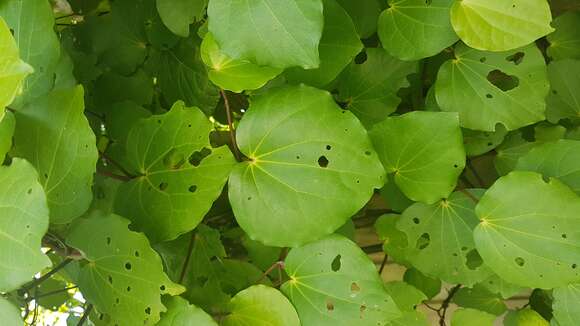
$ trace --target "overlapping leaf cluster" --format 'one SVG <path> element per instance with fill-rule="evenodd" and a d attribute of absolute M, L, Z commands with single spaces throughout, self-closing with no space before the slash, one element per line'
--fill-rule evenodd
<path fill-rule="evenodd" d="M 0 314 L 7 325 L 43 323 L 40 311 L 69 311 L 68 324 L 123 325 L 430 325 L 430 321 L 454 325 L 576 325 L 580 317 L 580 113 L 580 5 L 566 0 L 58 0 L 0 0 L 0 257 Z M 355 243 L 355 227 L 370 219 L 391 262 L 405 268 L 399 281 L 385 283 L 363 248 Z M 520 309 L 506 306 L 511 297 L 523 297 L 530 302 Z M 442 295 L 441 308 L 433 308 L 428 301 Z M 450 303 L 460 308 L 447 315 Z"/>

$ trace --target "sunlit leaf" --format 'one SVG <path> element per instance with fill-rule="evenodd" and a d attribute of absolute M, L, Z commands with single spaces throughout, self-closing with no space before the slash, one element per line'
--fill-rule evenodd
<path fill-rule="evenodd" d="M 0 120 L 0 162 L 3 161 L 6 155 L 12 146 L 12 139 L 15 129 L 15 123 L 16 123 L 14 115 L 10 112 L 6 112 Z"/>
<path fill-rule="evenodd" d="M 451 321 L 451 326 L 461 326 L 465 325 L 476 326 L 492 326 L 496 317 L 493 315 L 479 310 L 466 308 L 468 309 L 460 309 L 454 312 Z"/>
<path fill-rule="evenodd" d="M 555 60 L 568 59 L 580 59 L 580 36 L 577 32 L 580 27 L 580 13 L 571 11 L 563 14 L 555 18 L 553 24 L 555 31 L 547 36 L 549 44 L 547 51 L 548 56 Z"/>
<path fill-rule="evenodd" d="M 188 325 L 205 326 L 217 326 L 218 324 L 205 312 L 201 309 L 193 305 L 191 305 L 184 299 L 180 297 L 169 297 L 164 303 L 167 309 L 167 311 L 161 315 L 161 319 L 157 325 L 158 326 L 184 326 Z"/>
<path fill-rule="evenodd" d="M 578 302 L 580 302 L 580 285 L 576 284 L 569 284 L 569 285 L 559 288 L 554 289 L 553 293 L 554 299 L 553 308 L 554 318 L 560 326 L 574 326 L 580 318 L 580 306 L 578 306 Z"/>

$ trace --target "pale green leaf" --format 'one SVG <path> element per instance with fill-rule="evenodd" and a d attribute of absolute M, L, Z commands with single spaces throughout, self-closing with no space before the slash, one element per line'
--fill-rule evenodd
<path fill-rule="evenodd" d="M 295 83 L 302 82 L 317 87 L 324 87 L 335 79 L 340 73 L 354 58 L 359 53 L 363 47 L 352 21 L 344 9 L 334 0 L 323 0 L 324 8 L 324 27 L 319 46 L 320 58 L 320 66 L 316 69 L 310 69 L 306 70 L 298 67 L 292 68 L 286 71 L 285 75 L 289 81 Z"/>
<path fill-rule="evenodd" d="M 448 196 L 455 188 L 457 180 L 465 165 L 465 152 L 458 118 L 456 113 L 430 112 L 418 111 L 395 117 L 391 117 L 373 127 L 370 133 L 371 138 L 387 173 L 394 173 L 395 183 L 407 197 L 415 201 L 433 203 Z"/>
<path fill-rule="evenodd" d="M 357 30 L 361 38 L 369 38 L 377 29 L 377 23 L 381 9 L 380 5 L 378 0 L 359 0 L 355 1 L 349 0 L 337 0 L 338 3 L 345 9 L 352 19 Z"/>
<path fill-rule="evenodd" d="M 523 309 L 515 311 L 511 311 L 505 316 L 504 321 L 504 326 L 549 326 L 550 324 L 537 312 L 528 307 L 528 308 Z M 560 326 L 565 326 L 563 325 L 557 325 Z M 575 323 L 571 325 L 575 325 Z"/>
<path fill-rule="evenodd" d="M 323 326 L 330 325 L 339 326 L 356 325 L 373 326 L 384 323 L 402 316 L 393 300 L 384 288 L 375 266 L 357 245 L 344 237 L 337 235 L 332 235 L 317 241 L 291 250 L 285 261 L 285 269 L 291 279 L 280 287 L 296 308 L 303 326 Z"/>
<path fill-rule="evenodd" d="M 477 131 L 469 129 L 462 129 L 464 144 L 467 156 L 478 156 L 486 153 L 494 149 L 502 143 L 504 139 L 507 134 L 507 130 L 502 125 L 498 125 L 494 132 L 484 131 Z"/>
<path fill-rule="evenodd" d="M 2 316 L 2 322 L 6 325 L 11 325 L 18 326 L 24 323 L 20 315 L 20 310 L 15 307 L 11 302 L 0 296 L 0 316 Z"/>
<path fill-rule="evenodd" d="M 389 0 L 389 8 L 381 13 L 379 20 L 378 34 L 384 48 L 392 55 L 402 60 L 416 60 L 432 56 L 455 43 L 458 39 L 451 25 L 450 18 L 450 8 L 455 0 Z"/>
<path fill-rule="evenodd" d="M 533 148 L 519 159 L 515 170 L 539 172 L 546 177 L 552 177 L 557 178 L 578 194 L 580 195 L 580 141 L 572 140 L 562 139 L 555 142 L 550 142 L 538 145 Z"/>
<path fill-rule="evenodd" d="M 41 252 L 41 240 L 48 228 L 48 211 L 45 194 L 38 180 L 38 176 L 33 166 L 24 160 L 15 158 L 10 166 L 0 166 L 0 292 L 7 292 L 12 291 L 33 278 L 36 273 L 51 265 L 50 260 Z"/>
<path fill-rule="evenodd" d="M 93 197 L 91 188 L 98 156 L 95 137 L 84 114 L 84 92 L 81 85 L 76 88 L 54 91 L 29 103 L 16 113 L 16 128 L 14 138 L 14 154 L 27 159 L 34 165 L 39 174 L 39 179 L 45 190 L 50 211 L 50 222 L 56 224 L 64 224 L 83 214 L 88 208 Z"/>
<path fill-rule="evenodd" d="M 179 36 L 186 37 L 189 35 L 189 25 L 202 19 L 204 15 L 208 0 L 156 0 L 156 5 L 161 19 L 168 29 Z"/>
<path fill-rule="evenodd" d="M 164 303 L 167 309 L 167 311 L 161 315 L 161 319 L 157 325 L 158 326 L 218 326 L 218 324 L 203 310 L 195 306 L 190 304 L 184 299 L 180 297 L 169 297 Z"/>
<path fill-rule="evenodd" d="M 428 298 L 432 298 L 439 294 L 441 290 L 441 280 L 437 278 L 432 278 L 423 274 L 418 270 L 414 268 L 408 268 L 403 276 L 403 280 L 407 283 L 413 286 L 423 292 Z"/>
<path fill-rule="evenodd" d="M 374 48 L 367 48 L 366 53 L 367 60 L 361 64 L 354 62 L 346 68 L 339 78 L 338 85 L 338 99 L 346 104 L 347 108 L 351 111 L 368 127 L 383 120 L 390 114 L 394 112 L 402 100 L 397 95 L 398 90 L 409 85 L 407 76 L 418 70 L 417 62 L 404 62 L 390 56 L 384 49 Z"/>
<path fill-rule="evenodd" d="M 180 235 L 195 228 L 220 194 L 235 161 L 227 146 L 212 149 L 209 142 L 209 133 L 213 125 L 199 109 L 185 107 L 183 102 L 176 102 L 169 112 L 141 120 L 133 126 L 127 138 L 126 149 L 129 166 L 125 167 L 137 176 L 120 187 L 115 205 L 116 212 L 131 219 L 136 228 L 146 233 L 152 242 L 156 242 L 174 239 Z M 201 152 L 204 148 L 210 153 L 199 162 L 194 162 L 192 155 L 196 152 Z"/>
<path fill-rule="evenodd" d="M 498 316 L 504 313 L 507 309 L 506 305 L 500 296 L 489 291 L 484 287 L 476 285 L 472 288 L 460 288 L 453 297 L 453 302 L 459 306 L 463 307 L 476 309 Z"/>
<path fill-rule="evenodd" d="M 389 208 L 398 213 L 402 213 L 405 209 L 414 203 L 414 202 L 404 195 L 395 183 L 394 174 L 388 174 L 388 180 L 382 189 L 381 187 L 380 193 Z"/>
<path fill-rule="evenodd" d="M 224 89 L 239 93 L 245 90 L 253 90 L 258 89 L 265 85 L 268 81 L 274 78 L 282 72 L 282 69 L 265 66 L 259 66 L 247 60 L 237 59 L 233 59 L 222 52 L 213 37 L 211 33 L 207 33 L 201 45 L 201 56 L 203 61 L 210 69 L 208 74 L 211 81 L 218 86 Z"/>
<path fill-rule="evenodd" d="M 87 261 L 81 269 L 78 281 L 79 288 L 85 298 L 110 319 L 110 324 L 129 325 L 154 325 L 160 320 L 160 313 L 167 310 L 161 301 L 161 295 L 167 294 L 176 295 L 186 290 L 181 286 L 174 283 L 164 274 L 161 260 L 158 254 L 151 248 L 147 239 L 143 234 L 128 230 L 129 221 L 117 215 L 111 214 L 106 214 L 96 211 L 87 218 L 79 219 L 72 227 L 66 239 L 67 244 L 79 250 Z"/>
<path fill-rule="evenodd" d="M 450 60 L 442 65 L 437 76 L 436 91 L 437 101 L 443 111 L 452 111 L 459 112 L 462 127 L 477 130 L 494 131 L 498 123 L 503 124 L 507 130 L 517 129 L 545 119 L 546 104 L 544 98 L 548 94 L 549 86 L 545 62 L 539 49 L 532 45 L 521 49 L 499 53 L 478 51 L 461 44 L 455 48 L 455 59 Z"/>
<path fill-rule="evenodd" d="M 424 313 L 417 311 L 406 311 L 402 312 L 402 316 L 386 323 L 385 326 L 428 326 L 430 325 Z"/>
<path fill-rule="evenodd" d="M 566 59 L 564 60 L 551 62 L 548 66 L 548 74 L 551 88 L 548 97 L 546 98 L 547 106 L 546 116 L 549 121 L 555 123 L 562 119 L 568 118 L 575 119 L 580 119 L 580 95 L 577 93 L 580 88 L 580 60 L 570 60 Z"/>
<path fill-rule="evenodd" d="M 451 321 L 451 326 L 463 326 L 467 325 L 472 326 L 493 326 L 496 316 L 479 310 L 466 308 L 468 309 L 460 309 L 455 311 L 452 316 Z"/>
<path fill-rule="evenodd" d="M 555 30 L 550 25 L 552 18 L 549 5 L 546 0 L 461 0 L 455 2 L 451 10 L 451 22 L 455 30 L 464 43 L 475 49 L 494 51 L 507 51 L 527 45 Z"/>
<path fill-rule="evenodd" d="M 341 111 L 329 93 L 302 85 L 268 90 L 252 99 L 250 107 L 240 123 L 236 133 L 240 150 L 250 159 L 237 165 L 231 173 L 229 181 L 229 198 L 238 223 L 251 238 L 273 246 L 296 246 L 333 232 L 341 226 L 369 200 L 375 188 L 380 188 L 384 181 L 384 172 L 365 130 L 356 117 L 347 111 Z"/>
<path fill-rule="evenodd" d="M 7 153 L 9 152 L 12 146 L 12 139 L 15 129 L 15 125 L 16 123 L 14 115 L 10 112 L 6 112 L 0 119 L 0 162 L 3 162 Z"/>
<path fill-rule="evenodd" d="M 553 24 L 555 31 L 547 36 L 549 44 L 547 51 L 548 56 L 555 60 L 568 59 L 580 59 L 580 34 L 577 32 L 580 28 L 580 12 L 569 11 L 555 18 Z"/>
<path fill-rule="evenodd" d="M 500 295 L 502 298 L 507 299 L 520 293 L 526 289 L 517 285 L 512 284 L 504 280 L 494 273 L 492 276 L 481 282 L 478 284 L 485 288 L 489 291 L 496 294 Z"/>
<path fill-rule="evenodd" d="M 416 268 L 427 275 L 439 278 L 443 281 L 451 283 L 459 283 L 470 286 L 488 277 L 491 273 L 487 267 L 483 264 L 475 248 L 472 232 L 478 222 L 474 211 L 476 199 L 482 195 L 480 190 L 465 190 L 469 195 L 463 192 L 455 192 L 445 199 L 430 205 L 420 203 L 416 203 L 405 210 L 396 226 L 400 230 L 406 234 L 407 242 L 404 257 Z"/>
<path fill-rule="evenodd" d="M 392 281 L 384 284 L 386 290 L 393 299 L 400 310 L 404 312 L 410 312 L 415 310 L 415 306 L 420 304 L 428 298 L 419 290 L 413 286 L 406 283 L 402 281 Z"/>
<path fill-rule="evenodd" d="M 580 318 L 580 307 L 578 304 L 580 301 L 580 284 L 569 284 L 569 285 L 559 288 L 554 289 L 553 294 L 554 298 L 553 309 L 554 318 L 560 326 L 575 326 Z"/>
<path fill-rule="evenodd" d="M 281 68 L 300 66 L 307 69 L 319 67 L 319 57 L 318 48 L 322 33 L 324 21 L 322 0 L 292 0 L 284 1 L 262 0 L 210 0 L 208 8 L 209 30 L 214 36 L 218 44 L 225 53 L 235 59 L 245 59 L 257 64 Z"/>
<path fill-rule="evenodd" d="M 11 103 L 17 95 L 20 90 L 23 81 L 27 75 L 33 72 L 33 68 L 22 60 L 19 58 L 19 50 L 15 40 L 11 33 L 11 31 L 2 17 L 0 17 L 0 120 L 2 120 L 5 107 Z"/>
<path fill-rule="evenodd" d="M 374 226 L 380 240 L 383 241 L 383 249 L 390 258 L 398 263 L 406 266 L 410 265 L 405 256 L 406 252 L 405 251 L 408 245 L 408 242 L 406 234 L 398 229 L 396 225 L 401 218 L 401 216 L 396 214 L 384 214 L 377 220 Z"/>
<path fill-rule="evenodd" d="M 499 175 L 502 176 L 507 174 L 515 169 L 519 158 L 526 154 L 534 147 L 539 144 L 536 142 L 530 142 L 524 139 L 521 129 L 516 131 L 509 133 L 505 138 L 503 143 L 496 149 L 497 153 L 494 161 L 494 165 Z"/>
<path fill-rule="evenodd" d="M 47 309 L 55 311 L 73 297 L 69 291 L 61 291 L 69 286 L 66 282 L 60 279 L 54 278 L 50 278 L 40 283 L 37 289 L 38 295 L 37 303 L 41 306 Z"/>
<path fill-rule="evenodd" d="M 276 247 L 267 246 L 258 241 L 251 240 L 246 234 L 242 238 L 242 244 L 248 253 L 249 260 L 261 269 L 265 271 L 277 261 L 278 261 L 281 253 L 282 248 Z"/>
<path fill-rule="evenodd" d="M 580 280 L 580 270 L 577 266 L 580 262 L 580 234 L 575 226 L 580 222 L 580 197 L 558 180 L 553 178 L 548 182 L 544 181 L 541 175 L 533 172 L 513 172 L 497 180 L 481 199 L 476 208 L 476 214 L 482 220 L 473 233 L 476 246 L 486 265 L 502 278 L 514 284 L 535 288 L 551 288 L 565 285 Z"/>
<path fill-rule="evenodd" d="M 221 324 L 225 326 L 244 326 L 248 325 L 257 326 L 300 326 L 301 324 L 295 309 L 289 301 L 276 289 L 262 285 L 254 285 L 240 292 L 233 297 L 230 303 L 230 312 L 223 320 Z"/>

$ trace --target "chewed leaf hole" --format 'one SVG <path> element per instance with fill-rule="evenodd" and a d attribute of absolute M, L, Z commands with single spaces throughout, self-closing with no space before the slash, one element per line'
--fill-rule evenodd
<path fill-rule="evenodd" d="M 196 192 L 197 188 L 197 187 L 196 185 L 192 185 L 188 188 L 189 192 L 193 193 Z"/>
<path fill-rule="evenodd" d="M 161 291 L 165 291 L 166 288 L 165 285 L 161 285 L 160 288 Z"/>
<path fill-rule="evenodd" d="M 151 309 L 152 308 L 148 307 L 145 309 L 145 313 L 149 315 L 151 314 Z"/>
<path fill-rule="evenodd" d="M 567 237 L 567 234 L 563 234 L 560 236 L 564 239 L 568 238 Z"/>
<path fill-rule="evenodd" d="M 106 240 L 106 244 L 109 245 L 111 244 L 111 237 L 107 237 Z"/>
<path fill-rule="evenodd" d="M 420 219 L 416 217 L 412 219 L 414 224 L 420 224 Z"/>
<path fill-rule="evenodd" d="M 515 262 L 518 266 L 523 267 L 525 264 L 525 260 L 521 257 L 516 257 L 514 261 L 515 261 Z"/>
<path fill-rule="evenodd" d="M 323 155 L 318 158 L 318 165 L 323 168 L 326 168 L 328 166 L 329 162 L 327 158 Z"/>
<path fill-rule="evenodd" d="M 493 95 L 488 93 L 487 95 L 486 93 L 486 98 L 491 99 L 493 98 Z"/>
<path fill-rule="evenodd" d="M 189 163 L 194 166 L 199 166 L 204 158 L 208 156 L 212 153 L 211 149 L 207 148 L 204 148 L 199 151 L 194 152 L 189 158 Z"/>
<path fill-rule="evenodd" d="M 356 282 L 352 282 L 350 288 L 351 292 L 355 293 L 360 292 L 360 287 Z"/>
<path fill-rule="evenodd" d="M 488 81 L 501 90 L 505 92 L 513 89 L 519 86 L 519 79 L 517 76 L 509 75 L 497 69 L 490 72 L 487 77 Z"/>
<path fill-rule="evenodd" d="M 185 162 L 185 158 L 183 154 L 184 153 L 180 153 L 175 149 L 171 149 L 163 158 L 163 163 L 166 168 L 171 169 L 179 169 Z"/>
<path fill-rule="evenodd" d="M 354 62 L 357 64 L 362 64 L 367 61 L 368 57 L 366 51 L 365 53 L 364 51 L 360 53 L 355 57 Z"/>
<path fill-rule="evenodd" d="M 325 149 L 326 147 L 326 150 L 331 150 L 332 148 L 332 146 L 330 145 L 326 145 Z"/>
<path fill-rule="evenodd" d="M 327 311 L 332 311 L 334 310 L 334 306 L 333 302 L 328 299 L 326 302 L 326 307 Z"/>
<path fill-rule="evenodd" d="M 159 190 L 163 191 L 167 189 L 168 185 L 168 183 L 167 182 L 163 182 L 159 184 Z"/>
<path fill-rule="evenodd" d="M 132 268 L 132 266 L 130 262 L 127 262 L 125 265 L 125 267 L 127 270 L 131 270 Z"/>
<path fill-rule="evenodd" d="M 335 272 L 339 271 L 341 267 L 341 256 L 340 254 L 336 256 L 331 263 L 331 270 Z"/>
<path fill-rule="evenodd" d="M 478 268 L 483 265 L 483 260 L 479 254 L 475 249 L 471 249 L 466 255 L 466 265 L 469 269 L 474 270 Z"/>
<path fill-rule="evenodd" d="M 424 233 L 417 239 L 416 244 L 416 248 L 420 250 L 422 250 L 428 247 L 430 243 L 430 236 L 428 233 Z"/>
<path fill-rule="evenodd" d="M 111 284 L 113 284 L 113 281 L 112 276 L 109 275 L 108 278 L 108 282 Z"/>
<path fill-rule="evenodd" d="M 520 65 L 523 60 L 525 55 L 526 54 L 522 52 L 518 52 L 514 54 L 507 57 L 506 58 L 507 61 L 512 62 L 516 65 Z"/>

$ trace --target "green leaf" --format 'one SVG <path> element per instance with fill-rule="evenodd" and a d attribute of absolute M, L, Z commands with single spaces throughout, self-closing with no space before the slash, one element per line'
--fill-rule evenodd
<path fill-rule="evenodd" d="M 380 193 L 386 202 L 388 207 L 394 211 L 400 213 L 402 213 L 407 207 L 411 206 L 414 202 L 405 196 L 397 186 L 395 183 L 394 175 L 389 173 L 388 180 L 382 189 L 381 187 Z"/>
<path fill-rule="evenodd" d="M 133 126 L 128 136 L 126 146 L 128 162 L 132 165 L 125 167 L 137 176 L 120 187 L 115 206 L 116 212 L 131 219 L 136 228 L 146 233 L 152 242 L 156 242 L 174 239 L 196 227 L 220 194 L 235 161 L 227 146 L 212 149 L 209 142 L 209 135 L 212 125 L 203 113 L 198 108 L 186 108 L 183 102 L 176 102 L 169 112 L 141 120 Z M 210 153 L 198 163 L 192 156 L 195 152 L 200 152 L 204 149 Z"/>
<path fill-rule="evenodd" d="M 430 325 L 426 317 L 422 312 L 416 311 L 406 311 L 402 312 L 402 316 L 398 318 L 388 322 L 384 325 L 389 326 L 428 326 Z"/>
<path fill-rule="evenodd" d="M 578 320 L 580 320 L 580 307 L 577 302 L 580 302 L 580 285 L 576 284 L 569 284 L 569 285 L 559 288 L 554 289 L 553 294 L 554 298 L 553 309 L 554 318 L 560 326 L 572 326 L 576 325 Z"/>
<path fill-rule="evenodd" d="M 208 7 L 209 29 L 224 53 L 236 59 L 245 59 L 262 66 L 270 66 L 278 68 L 285 68 L 295 66 L 300 66 L 306 69 L 318 68 L 319 64 L 319 57 L 318 48 L 322 33 L 324 22 L 322 0 L 261 1 L 253 0 L 211 0 Z"/>
<path fill-rule="evenodd" d="M 372 48 L 366 48 L 366 61 L 360 65 L 354 62 L 341 74 L 338 83 L 338 99 L 346 104 L 347 108 L 357 116 L 365 126 L 369 127 L 383 120 L 390 114 L 394 112 L 402 100 L 396 95 L 400 89 L 409 85 L 407 76 L 417 71 L 418 67 L 417 62 L 407 62 L 401 61 L 388 55 L 384 49 Z"/>
<path fill-rule="evenodd" d="M 401 311 L 406 312 L 414 311 L 415 307 L 427 299 L 427 297 L 419 290 L 413 286 L 406 283 L 402 281 L 392 281 L 384 284 L 386 290 L 393 299 L 398 307 Z"/>
<path fill-rule="evenodd" d="M 164 274 L 161 260 L 157 253 L 151 248 L 147 239 L 143 234 L 128 230 L 129 221 L 117 215 L 111 214 L 106 214 L 96 211 L 87 218 L 79 219 L 72 227 L 65 242 L 80 251 L 87 262 L 81 269 L 78 284 L 83 296 L 99 310 L 110 318 L 110 324 L 129 325 L 155 325 L 160 319 L 159 313 L 167 311 L 161 300 L 161 295 L 165 294 L 176 295 L 184 291 L 183 287 L 170 281 L 168 277 Z"/>
<path fill-rule="evenodd" d="M 360 0 L 356 1 L 348 0 L 337 0 L 338 3 L 345 9 L 352 19 L 355 26 L 361 38 L 369 38 L 377 29 L 377 23 L 381 9 L 380 6 L 379 1 L 375 0 Z"/>
<path fill-rule="evenodd" d="M 544 97 L 548 94 L 549 86 L 544 58 L 538 48 L 533 45 L 513 51 L 497 53 L 476 51 L 462 44 L 456 46 L 455 54 L 456 58 L 448 61 L 442 65 L 437 76 L 436 91 L 437 101 L 443 111 L 452 111 L 459 112 L 462 127 L 477 130 L 494 131 L 498 123 L 503 124 L 507 130 L 514 130 L 545 119 L 544 113 L 546 108 Z"/>
<path fill-rule="evenodd" d="M 32 162 L 39 174 L 39 179 L 45 190 L 50 211 L 50 222 L 56 224 L 66 224 L 81 215 L 88 209 L 93 197 L 91 188 L 98 156 L 95 137 L 84 114 L 84 92 L 81 85 L 75 88 L 55 91 L 28 104 L 16 113 L 16 128 L 14 138 L 14 154 L 27 159 Z"/>
<path fill-rule="evenodd" d="M 496 149 L 497 153 L 494 162 L 495 167 L 500 176 L 505 175 L 514 170 L 517 164 L 519 158 L 528 153 L 531 149 L 539 144 L 538 142 L 530 142 L 523 138 L 523 132 L 520 130 L 507 134 L 503 143 Z"/>
<path fill-rule="evenodd" d="M 550 25 L 552 18 L 549 5 L 546 0 L 514 0 L 510 1 L 498 0 L 461 0 L 454 3 L 451 9 L 451 23 L 462 41 L 471 47 L 479 50 L 500 51 L 507 51 L 527 45 L 555 30 Z"/>
<path fill-rule="evenodd" d="M 276 247 L 267 246 L 258 241 L 251 240 L 247 235 L 244 235 L 242 239 L 242 244 L 248 253 L 249 260 L 261 269 L 265 271 L 277 261 L 278 261 L 281 253 L 282 248 Z"/>
<path fill-rule="evenodd" d="M 359 53 L 363 47 L 352 21 L 345 10 L 334 0 L 323 0 L 324 8 L 324 27 L 319 46 L 320 58 L 320 66 L 316 69 L 292 68 L 286 71 L 285 75 L 289 81 L 295 83 L 302 82 L 317 87 L 324 87 L 334 80 L 340 73 L 354 58 Z"/>
<path fill-rule="evenodd" d="M 19 49 L 20 58 L 31 66 L 26 65 L 21 62 L 13 62 L 12 72 L 16 74 L 11 78 L 17 78 L 10 83 L 12 84 L 23 79 L 26 75 L 30 74 L 25 80 L 22 87 L 22 93 L 15 101 L 12 106 L 19 107 L 33 99 L 48 93 L 54 85 L 54 77 L 51 72 L 58 63 L 60 56 L 60 46 L 58 38 L 54 30 L 54 17 L 50 3 L 44 0 L 5 0 L 0 3 L 0 15 L 11 29 Z M 15 85 L 15 89 L 2 90 L 0 106 L 8 105 L 2 102 L 13 99 L 14 93 L 19 87 Z M 5 54 L 14 57 L 14 47 Z M 7 35 L 0 37 L 4 39 Z"/>
<path fill-rule="evenodd" d="M 189 25 L 202 19 L 204 15 L 208 0 L 156 0 L 157 9 L 164 24 L 174 33 L 180 36 L 185 37 L 189 36 Z"/>
<path fill-rule="evenodd" d="M 38 180 L 38 176 L 33 166 L 24 160 L 15 158 L 10 166 L 0 166 L 0 236 L 1 240 L 0 245 L 0 292 L 7 292 L 12 291 L 31 279 L 37 273 L 51 265 L 50 260 L 41 251 L 41 240 L 48 228 L 48 211 L 45 194 Z"/>
<path fill-rule="evenodd" d="M 475 326 L 493 326 L 496 316 L 490 314 L 479 310 L 473 309 L 460 309 L 454 312 L 451 321 L 451 326 L 462 326 L 466 325 Z"/>
<path fill-rule="evenodd" d="M 504 319 L 504 326 L 546 326 L 550 325 L 542 316 L 535 311 L 529 308 L 526 308 L 521 310 L 515 311 L 510 311 Z"/>
<path fill-rule="evenodd" d="M 158 326 L 185 326 L 189 325 L 202 326 L 218 326 L 218 324 L 203 310 L 193 305 L 191 305 L 184 299 L 180 297 L 170 297 L 163 301 L 168 311 L 161 315 L 161 319 L 157 325 Z"/>
<path fill-rule="evenodd" d="M 415 268 L 411 268 L 406 270 L 403 276 L 403 280 L 407 283 L 413 286 L 423 292 L 429 299 L 434 297 L 441 292 L 441 280 L 437 278 L 432 278 L 425 275 Z"/>
<path fill-rule="evenodd" d="M 384 181 L 384 172 L 365 130 L 355 116 L 347 111 L 341 111 L 327 92 L 302 85 L 269 90 L 253 99 L 237 130 L 238 145 L 249 160 L 238 164 L 232 171 L 229 181 L 229 198 L 238 223 L 251 238 L 273 246 L 295 246 L 317 239 L 338 229 L 368 201 L 375 188 L 380 188 Z"/>
<path fill-rule="evenodd" d="M 490 292 L 500 295 L 502 298 L 507 299 L 520 293 L 526 290 L 524 288 L 510 283 L 504 280 L 494 273 L 493 275 L 478 284 L 485 288 Z"/>
<path fill-rule="evenodd" d="M 95 81 L 91 96 L 94 100 L 97 110 L 106 112 L 113 111 L 110 107 L 113 103 L 127 101 L 131 101 L 140 105 L 147 105 L 151 104 L 154 94 L 154 86 L 153 79 L 141 69 L 129 76 L 125 76 L 112 72 L 107 72 L 102 75 Z"/>
<path fill-rule="evenodd" d="M 63 290 L 68 287 L 67 282 L 57 279 L 53 278 L 49 278 L 41 283 L 38 287 L 38 296 L 37 303 L 41 306 L 47 309 L 51 310 L 56 311 L 72 297 L 71 293 L 67 291 L 62 291 Z M 56 293 L 53 293 L 53 291 L 61 291 Z"/>
<path fill-rule="evenodd" d="M 406 266 L 410 265 L 405 256 L 406 252 L 405 251 L 408 245 L 408 242 L 406 234 L 398 229 L 396 225 L 402 217 L 396 214 L 384 214 L 377 220 L 374 227 L 381 241 L 384 241 L 383 246 L 383 250 L 388 254 L 390 258 L 399 263 Z"/>
<path fill-rule="evenodd" d="M 475 205 L 475 199 L 480 197 L 482 192 L 478 190 L 465 190 L 465 192 L 455 192 L 445 199 L 430 205 L 420 203 L 416 203 L 405 210 L 396 226 L 400 230 L 406 234 L 407 244 L 404 255 L 405 259 L 416 268 L 427 275 L 439 278 L 443 281 L 450 283 L 459 283 L 470 286 L 484 279 L 490 275 L 490 270 L 482 262 L 475 248 L 472 232 L 478 221 L 474 211 Z"/>
<path fill-rule="evenodd" d="M 546 97 L 547 107 L 546 116 L 549 121 L 555 123 L 562 119 L 568 118 L 575 119 L 580 119 L 580 97 L 577 91 L 580 87 L 580 61 L 576 60 L 570 60 L 566 59 L 564 60 L 551 62 L 548 66 L 548 73 L 551 89 L 547 99 Z"/>
<path fill-rule="evenodd" d="M 389 118 L 373 127 L 370 136 L 387 173 L 394 173 L 395 182 L 401 191 L 411 200 L 433 203 L 443 198 L 448 197 L 455 187 L 458 178 L 465 165 L 465 153 L 457 114 L 437 112 L 412 112 L 399 116 Z"/>
<path fill-rule="evenodd" d="M 22 325 L 23 323 L 20 310 L 15 307 L 11 302 L 0 296 L 0 314 L 2 317 L 2 321 L 7 325 Z"/>
<path fill-rule="evenodd" d="M 331 235 L 323 239 L 291 250 L 285 261 L 285 269 L 291 279 L 282 285 L 281 289 L 290 300 L 296 308 L 303 326 L 348 325 L 376 325 L 401 317 L 400 312 L 396 305 L 384 288 L 375 266 L 357 245 L 344 237 L 337 235 Z"/>
<path fill-rule="evenodd" d="M 241 326 L 245 325 L 266 326 L 300 326 L 301 324 L 295 309 L 285 297 L 276 289 L 262 285 L 254 285 L 238 293 L 230 302 L 230 313 L 222 320 L 222 325 L 227 326 Z"/>
<path fill-rule="evenodd" d="M 561 286 L 580 280 L 578 265 L 580 261 L 580 233 L 573 231 L 580 218 L 580 198 L 564 184 L 553 178 L 547 183 L 543 180 L 541 175 L 533 172 L 513 172 L 498 180 L 483 196 L 476 208 L 476 214 L 482 220 L 474 232 L 475 243 L 486 265 L 502 278 L 514 284 L 535 288 L 551 288 Z"/>
<path fill-rule="evenodd" d="M 492 132 L 486 131 L 478 131 L 467 129 L 462 129 L 465 149 L 468 156 L 478 156 L 486 153 L 494 149 L 502 143 L 504 139 L 507 134 L 507 130 L 501 125 L 497 125 L 496 131 Z"/>
<path fill-rule="evenodd" d="M 19 91 L 26 76 L 33 72 L 33 68 L 22 60 L 19 58 L 19 50 L 15 40 L 11 33 L 11 31 L 2 17 L 0 17 L 0 47 L 2 51 L 0 55 L 0 121 L 4 115 L 4 108 L 10 104 L 14 99 Z"/>
<path fill-rule="evenodd" d="M 378 35 L 384 48 L 392 55 L 402 60 L 416 60 L 432 56 L 455 43 L 458 39 L 451 25 L 450 18 L 450 8 L 455 0 L 434 0 L 430 1 L 420 0 L 388 0 L 390 7 L 382 13 L 379 19 Z"/>
<path fill-rule="evenodd" d="M 233 59 L 222 52 L 213 37 L 211 33 L 207 33 L 201 45 L 201 57 L 205 64 L 210 68 L 209 73 L 209 79 L 218 86 L 224 89 L 239 93 L 245 90 L 253 90 L 258 89 L 265 85 L 268 81 L 274 78 L 282 72 L 282 69 L 265 66 L 259 66 L 247 60 Z"/>
<path fill-rule="evenodd" d="M 9 152 L 12 146 L 12 139 L 15 129 L 15 125 L 16 123 L 14 115 L 10 112 L 6 112 L 0 120 L 0 162 L 3 162 L 7 153 Z"/>
<path fill-rule="evenodd" d="M 490 292 L 484 287 L 475 285 L 473 288 L 460 288 L 453 297 L 453 302 L 459 306 L 463 307 L 476 309 L 498 316 L 504 313 L 508 309 L 500 296 Z"/>
<path fill-rule="evenodd" d="M 547 36 L 549 44 L 547 51 L 548 56 L 555 60 L 568 59 L 566 58 L 575 59 L 580 59 L 580 36 L 577 32 L 580 27 L 580 13 L 571 11 L 563 14 L 555 18 L 553 24 L 555 31 Z"/>
<path fill-rule="evenodd" d="M 519 159 L 515 170 L 524 171 L 532 171 L 540 173 L 547 177 L 551 177 L 556 178 L 570 187 L 570 189 L 580 195 L 580 163 L 580 141 L 562 139 L 558 141 L 541 144 L 533 148 Z"/>

